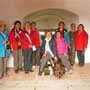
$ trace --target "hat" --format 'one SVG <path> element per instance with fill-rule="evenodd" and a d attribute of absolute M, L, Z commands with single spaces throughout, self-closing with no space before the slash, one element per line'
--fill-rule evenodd
<path fill-rule="evenodd" d="M 6 23 L 4 21 L 0 21 L 0 26 L 5 25 L 6 27 Z"/>

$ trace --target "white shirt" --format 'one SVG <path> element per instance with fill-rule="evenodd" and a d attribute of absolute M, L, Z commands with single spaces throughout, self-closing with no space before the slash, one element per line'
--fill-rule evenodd
<path fill-rule="evenodd" d="M 45 49 L 45 53 L 48 52 L 50 53 L 53 58 L 54 56 L 51 50 L 50 49 L 49 45 L 49 41 L 52 39 L 50 38 L 51 39 L 45 38 L 46 42 Z"/>

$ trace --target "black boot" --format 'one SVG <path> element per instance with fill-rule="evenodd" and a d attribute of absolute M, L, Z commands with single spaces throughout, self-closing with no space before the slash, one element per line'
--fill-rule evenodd
<path fill-rule="evenodd" d="M 19 74 L 19 70 L 15 70 L 16 75 L 18 72 Z"/>
<path fill-rule="evenodd" d="M 31 69 L 28 71 L 33 72 L 33 70 Z"/>
<path fill-rule="evenodd" d="M 23 70 L 23 68 L 18 69 L 22 72 Z"/>
<path fill-rule="evenodd" d="M 40 72 L 39 70 L 38 75 L 41 76 L 42 74 L 41 70 Z"/>
<path fill-rule="evenodd" d="M 25 74 L 28 74 L 30 72 L 26 71 L 25 70 Z"/>
<path fill-rule="evenodd" d="M 31 68 L 27 71 L 32 72 L 33 72 L 32 68 Z"/>

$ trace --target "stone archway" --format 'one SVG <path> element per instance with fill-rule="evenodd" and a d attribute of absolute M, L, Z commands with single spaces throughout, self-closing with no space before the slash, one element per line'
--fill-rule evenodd
<path fill-rule="evenodd" d="M 56 29 L 58 26 L 58 22 L 63 21 L 64 21 L 67 29 L 70 30 L 70 25 L 71 23 L 75 23 L 77 25 L 79 22 L 79 16 L 76 14 L 72 12 L 62 9 L 55 9 L 51 8 L 49 9 L 45 9 L 41 10 L 31 13 L 28 15 L 24 17 L 23 22 L 23 23 L 27 21 L 31 21 L 29 22 L 35 21 L 37 24 L 37 26 L 40 30 L 45 29 Z"/>

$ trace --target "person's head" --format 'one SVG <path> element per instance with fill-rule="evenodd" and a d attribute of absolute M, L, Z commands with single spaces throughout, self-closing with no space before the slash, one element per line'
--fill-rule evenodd
<path fill-rule="evenodd" d="M 16 29 L 20 29 L 21 27 L 21 22 L 17 20 L 17 21 L 14 22 L 14 28 Z"/>
<path fill-rule="evenodd" d="M 34 29 L 36 28 L 36 22 L 31 22 L 31 28 Z"/>
<path fill-rule="evenodd" d="M 46 30 L 45 33 L 45 35 L 48 39 L 52 37 L 52 31 L 50 30 Z"/>
<path fill-rule="evenodd" d="M 78 29 L 79 30 L 81 31 L 84 30 L 84 25 L 83 24 L 79 24 Z"/>
<path fill-rule="evenodd" d="M 0 22 L 0 30 L 3 31 L 5 30 L 6 24 L 4 22 Z"/>
<path fill-rule="evenodd" d="M 63 29 L 65 25 L 65 23 L 63 22 L 59 22 L 59 24 L 58 25 L 60 29 Z"/>
<path fill-rule="evenodd" d="M 25 30 L 29 30 L 31 27 L 30 22 L 28 20 L 24 25 Z"/>
<path fill-rule="evenodd" d="M 76 27 L 75 23 L 72 23 L 71 25 L 71 29 L 72 31 L 76 29 Z"/>
<path fill-rule="evenodd" d="M 59 40 L 61 36 L 61 32 L 59 31 L 56 32 L 56 36 Z"/>

